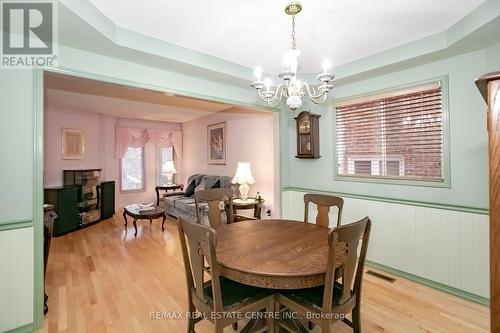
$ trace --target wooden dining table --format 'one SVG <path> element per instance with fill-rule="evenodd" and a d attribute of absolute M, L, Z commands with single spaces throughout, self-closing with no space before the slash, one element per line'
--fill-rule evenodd
<path fill-rule="evenodd" d="M 216 252 L 221 274 L 240 283 L 258 287 L 274 289 L 297 289 L 313 287 L 324 285 L 326 273 L 328 253 L 328 234 L 331 229 L 300 221 L 272 219 L 268 220 L 252 220 L 222 225 L 217 230 L 217 239 Z M 345 260 L 345 248 L 341 247 L 337 254 L 336 267 L 341 267 Z"/>

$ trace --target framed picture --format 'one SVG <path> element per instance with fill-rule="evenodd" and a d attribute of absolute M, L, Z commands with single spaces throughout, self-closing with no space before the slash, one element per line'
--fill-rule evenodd
<path fill-rule="evenodd" d="M 226 122 L 214 124 L 207 126 L 207 141 L 208 145 L 207 150 L 207 157 L 208 164 L 222 165 L 226 165 L 226 144 L 227 146 L 226 137 Z"/>
<path fill-rule="evenodd" d="M 83 130 L 78 129 L 62 128 L 62 159 L 83 159 L 84 151 L 84 141 Z"/>

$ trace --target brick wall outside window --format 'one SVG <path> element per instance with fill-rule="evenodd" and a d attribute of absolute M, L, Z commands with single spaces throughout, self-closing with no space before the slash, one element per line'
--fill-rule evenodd
<path fill-rule="evenodd" d="M 348 176 L 399 178 L 433 181 L 443 181 L 443 124 L 441 88 L 427 89 L 420 91 L 414 89 L 410 92 L 372 100 L 366 99 L 361 102 L 345 103 L 337 107 L 337 152 L 338 174 Z M 355 163 L 353 168 L 352 161 Z"/>

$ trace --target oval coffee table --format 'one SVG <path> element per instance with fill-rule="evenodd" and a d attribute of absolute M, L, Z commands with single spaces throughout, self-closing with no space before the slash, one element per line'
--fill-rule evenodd
<path fill-rule="evenodd" d="M 314 287 L 324 285 L 325 281 L 328 252 L 328 234 L 330 229 L 300 221 L 280 220 L 254 220 L 222 225 L 216 230 L 217 238 L 216 252 L 221 274 L 237 282 L 258 287 L 276 289 L 297 289 Z M 345 247 L 341 247 L 337 255 L 337 269 L 344 265 L 346 256 Z"/>
<path fill-rule="evenodd" d="M 151 206 L 155 209 L 147 210 L 140 210 L 144 207 L 138 204 L 137 204 L 133 204 L 125 206 L 123 214 L 125 221 L 124 227 L 127 228 L 127 215 L 133 218 L 133 223 L 135 231 L 133 236 L 137 237 L 137 223 L 136 225 L 137 220 L 149 220 L 152 224 L 152 220 L 162 218 L 162 232 L 164 232 L 164 225 L 166 218 L 165 209 L 158 206 Z"/>

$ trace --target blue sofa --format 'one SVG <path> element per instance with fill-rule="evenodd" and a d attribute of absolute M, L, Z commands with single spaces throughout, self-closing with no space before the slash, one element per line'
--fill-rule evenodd
<path fill-rule="evenodd" d="M 160 203 L 168 214 L 175 217 L 179 217 L 192 222 L 196 222 L 196 211 L 194 195 L 195 190 L 215 188 L 233 188 L 233 197 L 239 197 L 239 184 L 231 184 L 231 177 L 199 174 L 196 174 L 189 177 L 183 192 L 176 192 L 164 194 L 164 196 L 160 201 Z M 205 202 L 200 205 L 200 216 L 203 224 L 208 224 L 208 206 Z M 224 222 L 225 220 L 225 210 L 221 208 L 221 212 Z"/>

